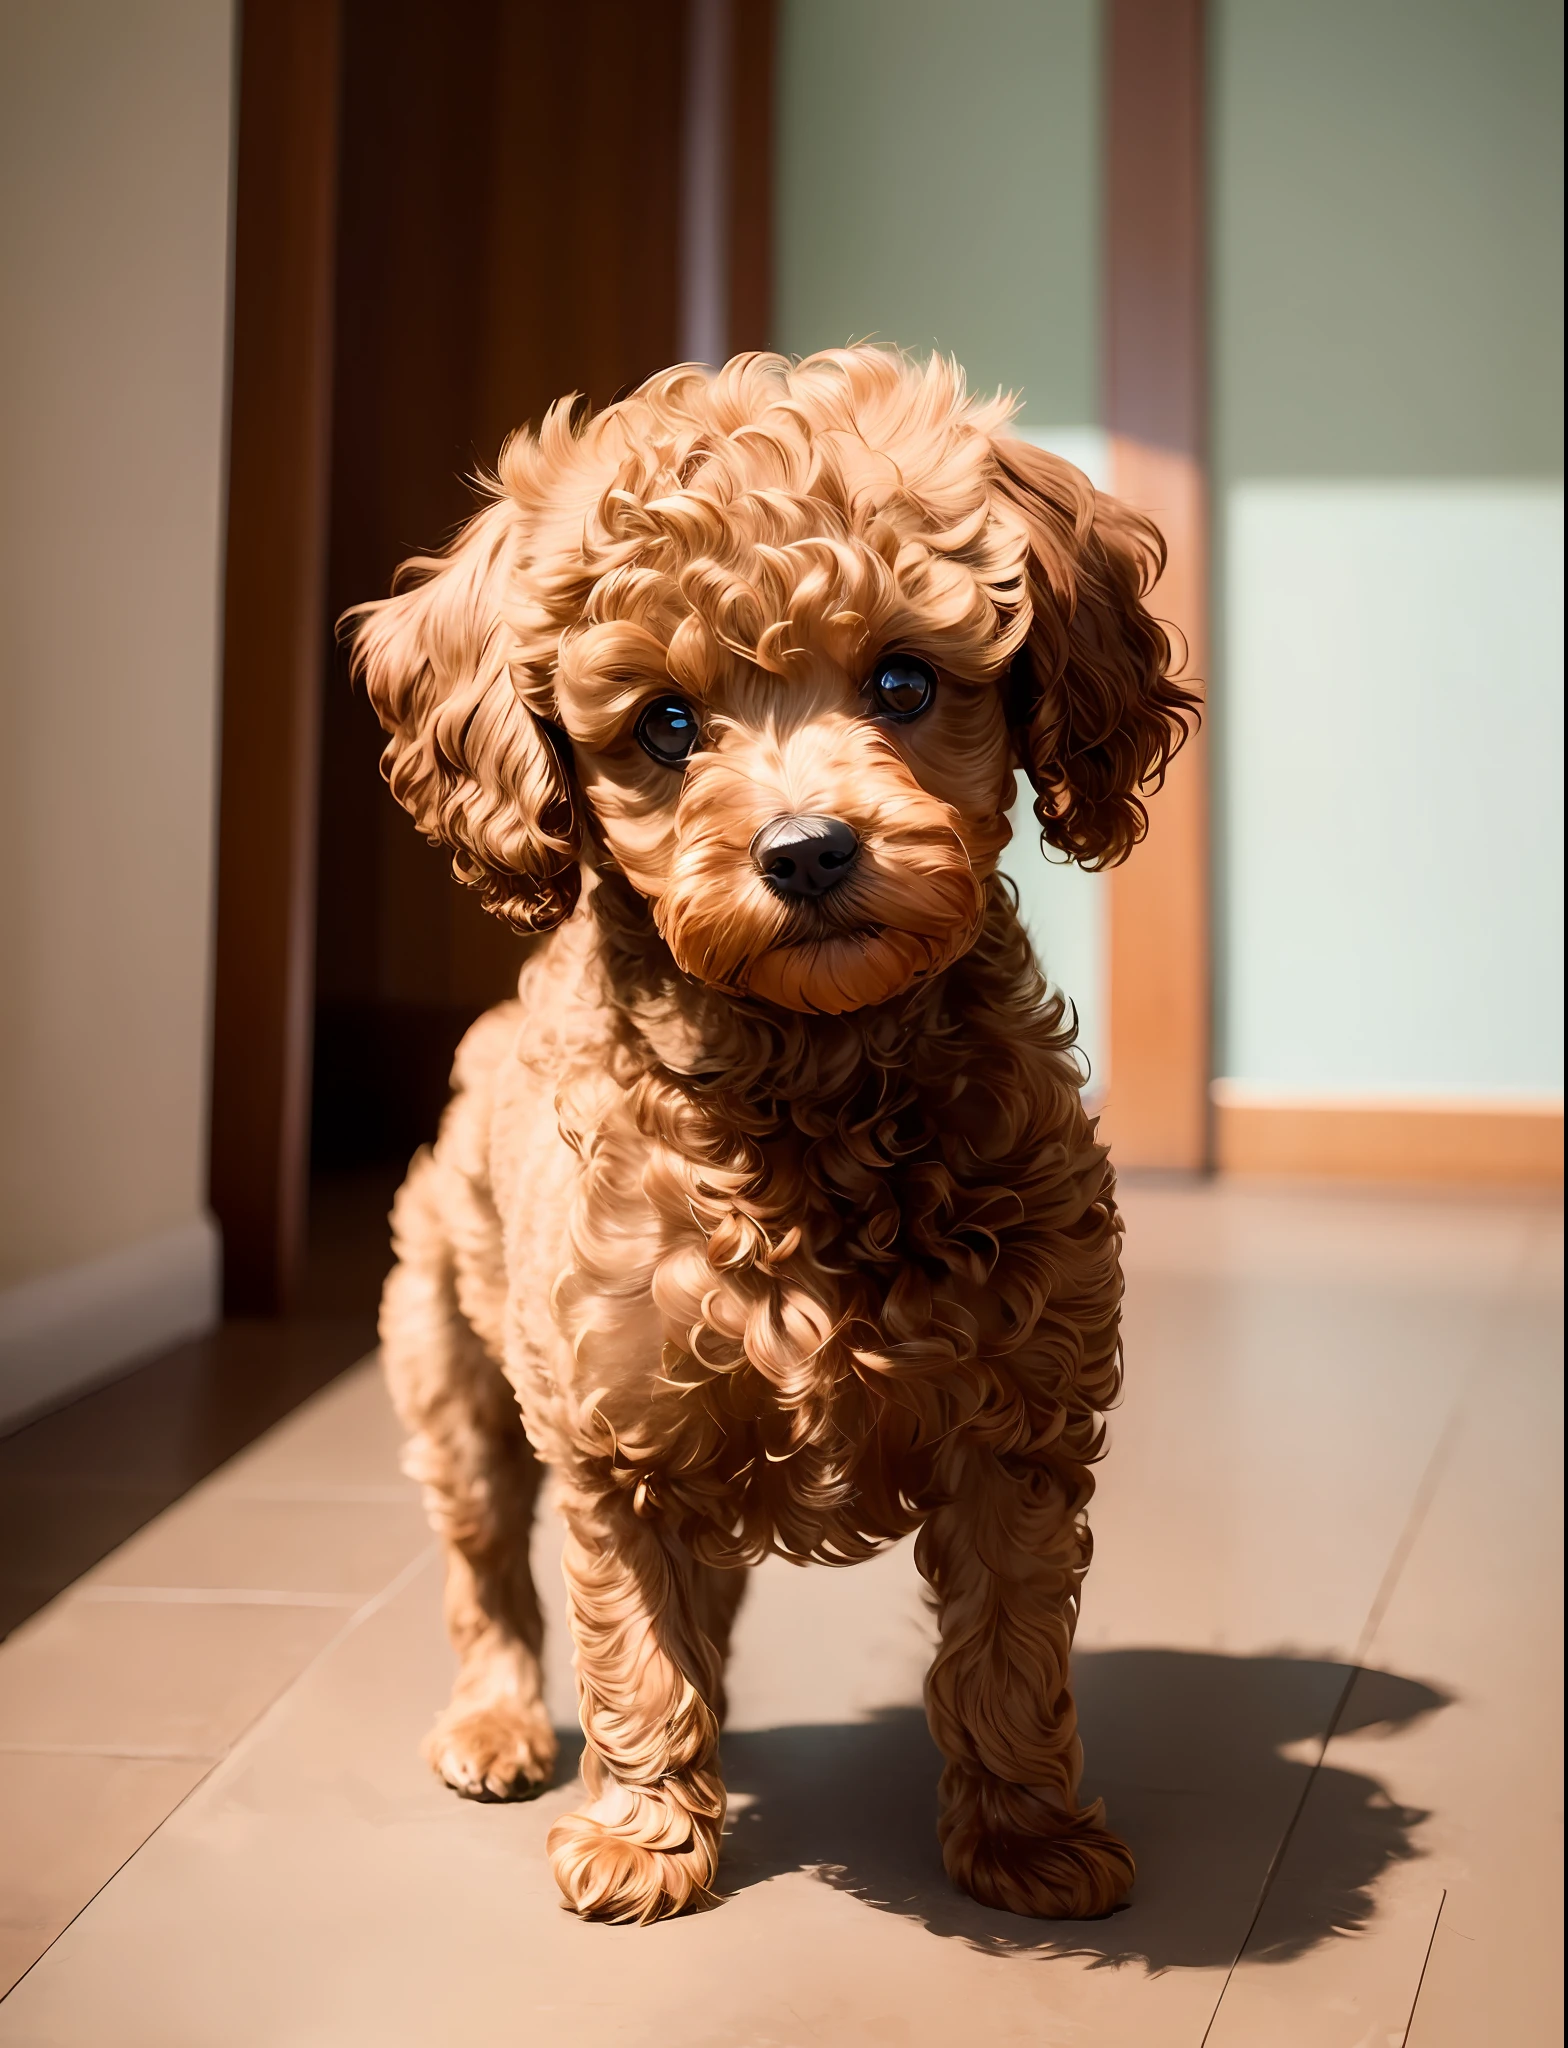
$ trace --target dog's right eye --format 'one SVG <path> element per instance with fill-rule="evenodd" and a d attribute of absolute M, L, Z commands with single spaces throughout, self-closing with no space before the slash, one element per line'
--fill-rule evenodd
<path fill-rule="evenodd" d="M 876 712 L 899 723 L 905 723 L 917 717 L 930 706 L 936 689 L 936 674 L 928 663 L 914 656 L 892 655 L 879 661 L 871 676 L 869 686 L 873 707 Z"/>
<path fill-rule="evenodd" d="M 680 766 L 695 749 L 700 737 L 700 727 L 695 711 L 680 698 L 660 698 L 647 707 L 637 722 L 636 738 L 645 752 L 664 766 Z"/>

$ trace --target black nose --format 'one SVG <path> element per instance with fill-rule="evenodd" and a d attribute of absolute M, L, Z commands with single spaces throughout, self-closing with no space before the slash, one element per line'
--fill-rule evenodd
<path fill-rule="evenodd" d="M 753 863 L 777 892 L 787 896 L 813 898 L 825 894 L 845 878 L 857 857 L 859 842 L 853 829 L 843 820 L 823 815 L 788 815 L 775 818 L 755 835 L 750 848 Z"/>

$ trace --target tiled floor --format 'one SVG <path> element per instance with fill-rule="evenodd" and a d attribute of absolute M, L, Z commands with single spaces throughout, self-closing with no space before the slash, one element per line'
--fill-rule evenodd
<path fill-rule="evenodd" d="M 1089 1771 L 1141 1862 L 1133 1905 L 1104 1923 L 1050 1927 L 980 1910 L 947 1889 L 931 1835 L 935 1763 L 917 1706 L 928 1627 L 906 1550 L 847 1573 L 765 1568 L 739 1626 L 726 1764 L 735 1799 L 720 1911 L 646 1930 L 583 1926 L 559 1911 L 542 1844 L 572 1785 L 511 1809 L 463 1804 L 425 1773 L 416 1746 L 450 1679 L 433 1561 L 373 1370 L 355 1370 L 218 1473 L 16 1633 L 0 1652 L 0 1957 L 21 1980 L 0 2008 L 0 2042 L 64 2048 L 598 2048 L 925 2048 L 965 2041 L 1197 2048 L 1527 2048 L 1560 2040 L 1560 1212 L 1525 1200 L 1149 1186 L 1129 1190 L 1129 1388 L 1104 1473 L 1078 1660 Z M 574 1719 L 561 1625 L 552 1615 L 552 1704 L 563 1727 Z M 557 1574 L 550 1517 L 538 1536 L 541 1572 Z"/>
<path fill-rule="evenodd" d="M 398 1174 L 373 1168 L 319 1178 L 312 1187 L 310 1252 L 301 1299 L 286 1318 L 227 1320 L 211 1335 L 187 1343 L 0 1439 L 0 1638 L 199 1481 L 359 1357 L 374 1343 L 376 1300 L 388 1260 L 386 1216 Z"/>

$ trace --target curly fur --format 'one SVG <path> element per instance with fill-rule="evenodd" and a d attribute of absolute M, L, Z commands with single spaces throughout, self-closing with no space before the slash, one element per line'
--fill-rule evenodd
<path fill-rule="evenodd" d="M 445 557 L 412 564 L 406 589 L 359 614 L 357 661 L 390 738 L 383 763 L 394 792 L 498 915 L 549 938 L 524 967 L 517 1001 L 480 1020 L 459 1051 L 453 1104 L 400 1194 L 381 1332 L 388 1375 L 449 1561 L 448 1613 L 463 1668 L 428 1753 L 452 1785 L 504 1798 L 546 1782 L 555 1761 L 539 1695 L 539 1629 L 526 1546 L 540 1458 L 557 1471 L 584 1732 L 587 1805 L 552 1831 L 549 1850 L 566 1900 L 585 1915 L 644 1921 L 713 1899 L 725 1799 L 718 1760 L 725 1650 L 747 1567 L 769 1553 L 848 1564 L 915 1530 L 942 1638 L 926 1691 L 932 1731 L 947 1760 L 938 1830 L 952 1878 L 986 1903 L 1045 1916 L 1105 1912 L 1131 1882 L 1129 1854 L 1076 1794 L 1080 1761 L 1068 1669 L 1103 1413 L 1119 1391 L 1119 1233 L 1108 1161 L 1081 1106 L 1071 1021 L 1041 978 L 997 867 L 1021 764 L 1048 842 L 1092 866 L 1120 860 L 1145 829 L 1138 789 L 1157 782 L 1194 706 L 1142 601 L 1163 559 L 1158 535 L 1059 460 L 1006 435 L 1007 404 L 970 399 L 955 368 L 859 348 L 804 360 L 743 356 L 715 376 L 679 368 L 587 421 L 563 404 L 505 450 L 490 500 Z M 862 846 L 851 878 L 814 903 L 778 898 L 747 858 L 757 828 L 783 812 L 843 816 Z M 932 710 L 907 726 L 870 716 L 863 677 L 881 650 L 919 652 L 940 677 Z M 648 759 L 633 738 L 640 708 L 675 687 L 699 711 L 702 743 L 679 772 Z"/>

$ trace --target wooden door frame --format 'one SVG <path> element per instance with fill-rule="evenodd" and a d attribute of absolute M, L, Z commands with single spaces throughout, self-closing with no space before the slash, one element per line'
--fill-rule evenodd
<path fill-rule="evenodd" d="M 1154 609 L 1185 641 L 1187 676 L 1206 680 L 1209 661 L 1209 587 L 1205 122 L 1206 0 L 1108 0 L 1106 17 L 1103 390 L 1113 492 L 1152 515 L 1166 536 L 1169 564 L 1154 594 Z M 1106 1125 L 1120 1163 L 1139 1168 L 1198 1170 L 1209 1164 L 1211 945 L 1207 736 L 1201 729 L 1191 737 L 1149 805 L 1149 837 L 1111 877 L 1109 951 L 1110 1046 Z"/>
<path fill-rule="evenodd" d="M 244 0 L 239 58 L 228 500 L 222 688 L 209 1198 L 224 1235 L 224 1306 L 230 1314 L 272 1314 L 288 1308 L 303 1275 L 308 1181 L 317 799 L 330 451 L 331 355 L 341 23 L 337 0 Z"/>
<path fill-rule="evenodd" d="M 686 85 L 683 111 L 680 348 L 685 359 L 717 365 L 736 353 L 767 348 L 772 298 L 774 94 L 777 0 L 687 0 Z"/>

